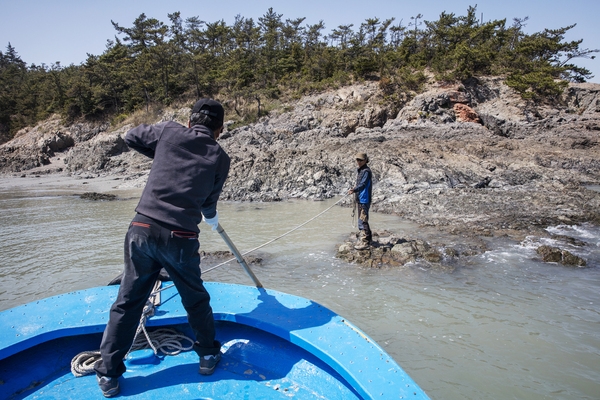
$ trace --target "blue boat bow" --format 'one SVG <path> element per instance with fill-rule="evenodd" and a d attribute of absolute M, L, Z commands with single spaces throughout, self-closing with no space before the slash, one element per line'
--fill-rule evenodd
<path fill-rule="evenodd" d="M 137 398 L 266 398 L 283 397 L 343 399 L 349 398 L 414 399 L 427 399 L 426 394 L 379 345 L 358 328 L 332 311 L 310 300 L 268 289 L 231 284 L 204 282 L 210 294 L 219 339 L 223 342 L 223 358 L 214 375 L 207 377 L 197 374 L 198 359 L 194 352 L 182 353 L 176 356 L 158 357 L 143 351 L 130 357 L 122 386 L 122 395 L 133 395 Z M 29 303 L 0 313 L 0 368 L 2 392 L 10 398 L 35 398 L 39 397 L 74 398 L 90 397 L 90 393 L 101 395 L 93 376 L 75 378 L 64 364 L 79 352 L 85 350 L 96 350 L 109 315 L 109 309 L 117 294 L 118 286 L 106 286 L 68 293 Z M 147 322 L 147 328 L 173 326 L 185 332 L 187 328 L 187 317 L 175 287 L 161 292 L 161 303 Z"/>

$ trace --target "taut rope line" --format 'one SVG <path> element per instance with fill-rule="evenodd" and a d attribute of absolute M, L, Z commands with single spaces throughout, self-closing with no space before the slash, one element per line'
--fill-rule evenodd
<path fill-rule="evenodd" d="M 328 211 L 343 200 L 349 195 L 347 194 L 342 197 L 342 198 L 332 205 L 325 210 L 300 225 L 281 235 L 259 246 L 245 252 L 242 256 L 249 254 L 274 242 L 288 235 L 306 225 L 312 221 Z M 218 268 L 236 259 L 235 257 L 224 262 L 206 270 L 201 273 L 206 273 Z"/>
<path fill-rule="evenodd" d="M 306 225 L 314 220 L 331 209 L 343 200 L 349 195 L 345 194 L 342 198 L 328 208 L 300 225 L 281 235 L 259 246 L 245 252 L 241 254 L 243 256 L 247 255 L 272 243 L 288 235 Z M 206 270 L 202 271 L 202 275 L 218 268 L 232 261 L 237 259 L 234 257 Z M 162 291 L 170 288 L 174 286 L 174 283 L 165 287 L 158 290 L 158 291 Z"/>

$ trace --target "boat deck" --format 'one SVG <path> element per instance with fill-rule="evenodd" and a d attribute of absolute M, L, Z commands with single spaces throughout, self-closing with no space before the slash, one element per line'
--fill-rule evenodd
<path fill-rule="evenodd" d="M 156 357 L 148 350 L 135 351 L 127 362 L 128 369 L 121 381 L 121 395 L 142 398 L 186 399 L 191 398 L 272 398 L 283 397 L 339 399 L 360 398 L 402 398 L 427 399 L 426 395 L 384 350 L 357 328 L 325 307 L 306 299 L 270 290 L 238 285 L 206 282 L 217 326 L 217 338 L 224 344 L 222 361 L 212 376 L 198 375 L 198 358 L 193 351 L 173 356 Z M 119 288 L 110 286 L 69 293 L 20 306 L 0 313 L 0 375 L 2 392 L 10 398 L 84 398 L 102 397 L 93 375 L 77 378 L 70 373 L 70 361 L 78 352 L 97 349 L 108 317 L 108 311 Z M 148 320 L 147 327 L 175 326 L 184 331 L 188 330 L 186 315 L 175 288 L 164 290 L 156 315 Z"/>

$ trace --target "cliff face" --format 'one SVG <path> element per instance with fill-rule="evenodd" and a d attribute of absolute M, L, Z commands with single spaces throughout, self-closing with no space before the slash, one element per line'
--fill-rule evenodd
<path fill-rule="evenodd" d="M 232 169 L 221 198 L 230 200 L 275 201 L 291 198 L 324 198 L 343 193 L 352 186 L 355 178 L 354 154 L 359 151 L 368 153 L 375 177 L 373 210 L 398 214 L 423 224 L 454 230 L 474 231 L 485 234 L 502 231 L 525 231 L 561 222 L 599 221 L 600 194 L 583 187 L 600 183 L 600 84 L 574 84 L 566 90 L 561 105 L 532 107 L 498 79 L 491 78 L 460 85 L 435 85 L 410 101 L 390 103 L 375 83 L 345 87 L 338 90 L 303 98 L 255 124 L 227 131 L 219 141 L 232 158 Z M 129 177 L 137 184 L 143 184 L 151 161 L 128 150 L 122 139 L 129 126 L 114 131 L 105 125 L 94 126 L 82 124 L 63 127 L 56 118 L 20 133 L 16 138 L 0 147 L 0 171 L 35 173 L 56 170 L 89 176 L 116 174 Z M 161 118 L 186 122 L 189 110 L 174 110 Z"/>

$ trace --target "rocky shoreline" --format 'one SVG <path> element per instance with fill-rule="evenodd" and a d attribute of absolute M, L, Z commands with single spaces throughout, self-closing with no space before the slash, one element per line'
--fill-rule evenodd
<path fill-rule="evenodd" d="M 322 199 L 342 194 L 352 185 L 355 178 L 353 155 L 358 151 L 368 152 L 375 177 L 373 211 L 394 214 L 422 225 L 466 238 L 505 236 L 519 240 L 529 235 L 548 236 L 545 228 L 552 225 L 589 223 L 600 225 L 600 193 L 587 187 L 600 184 L 600 84 L 572 84 L 565 92 L 562 100 L 554 105 L 533 105 L 521 99 L 498 79 L 487 78 L 465 84 L 433 85 L 424 93 L 402 102 L 390 102 L 377 83 L 368 83 L 304 97 L 275 111 L 255 124 L 227 130 L 219 141 L 232 158 L 232 168 L 221 199 L 237 201 L 282 201 L 293 198 Z M 152 161 L 128 149 L 122 138 L 131 125 L 113 129 L 106 123 L 79 123 L 64 127 L 56 117 L 35 127 L 24 129 L 11 141 L 0 146 L 0 172 L 6 180 L 28 180 L 32 176 L 50 176 L 104 182 L 97 192 L 143 187 Z M 174 120 L 185 123 L 190 110 L 183 108 L 163 113 L 160 120 Z M 352 206 L 348 198 L 344 204 Z"/>

